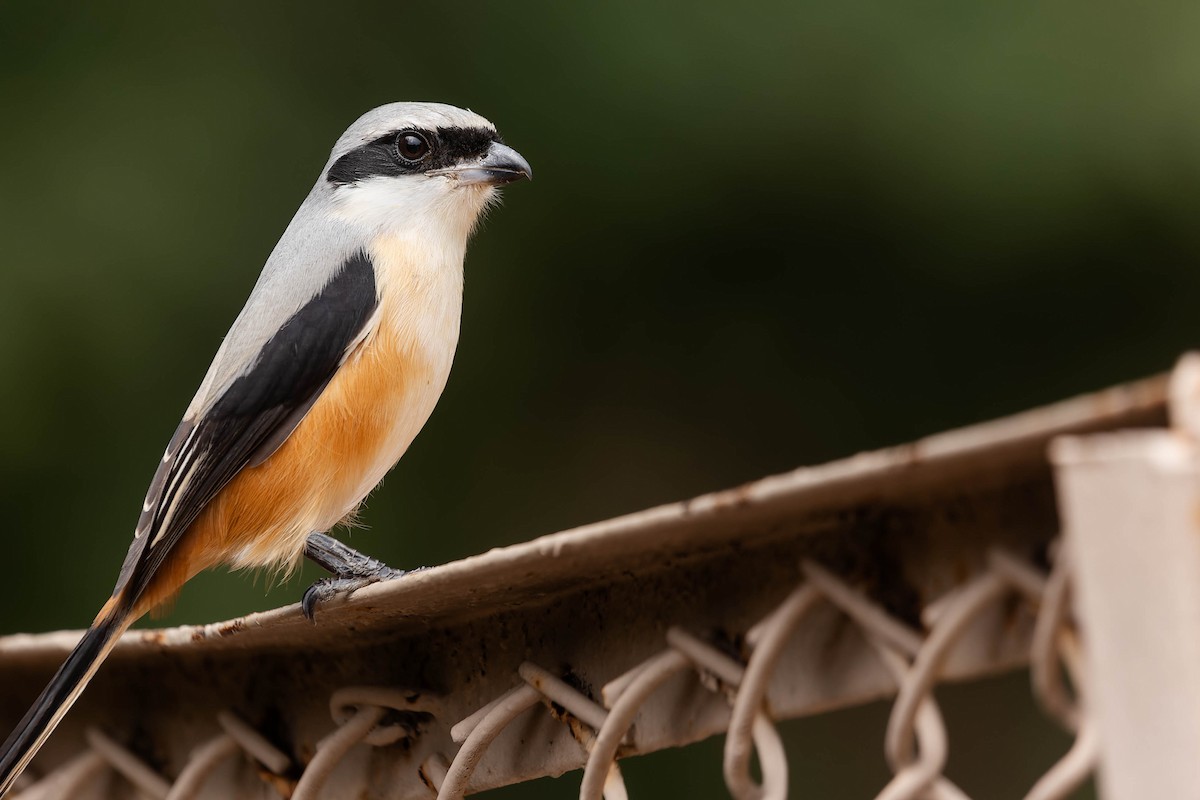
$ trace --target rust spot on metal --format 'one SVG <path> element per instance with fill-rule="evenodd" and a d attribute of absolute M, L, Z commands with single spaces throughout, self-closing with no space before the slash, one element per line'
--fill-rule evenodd
<path fill-rule="evenodd" d="M 298 784 L 298 780 L 283 776 L 278 775 L 260 766 L 256 770 L 257 774 L 262 781 L 271 787 L 285 800 L 290 800 L 294 793 Z"/>
<path fill-rule="evenodd" d="M 551 715 L 551 717 L 557 721 L 571 725 L 572 721 L 578 721 L 561 705 L 553 701 L 548 701 L 546 704 Z"/>
<path fill-rule="evenodd" d="M 435 784 L 431 777 L 427 774 L 423 766 L 418 769 L 418 775 L 423 784 L 433 793 L 436 795 L 439 789 Z"/>
<path fill-rule="evenodd" d="M 225 637 L 230 636 L 245 630 L 246 626 L 244 619 L 236 619 L 223 624 L 216 628 L 216 635 L 219 637 Z"/>
<path fill-rule="evenodd" d="M 244 619 L 239 618 L 215 625 L 199 628 L 193 631 L 190 638 L 194 642 L 201 642 L 217 638 L 224 638 L 242 632 L 247 628 Z"/>

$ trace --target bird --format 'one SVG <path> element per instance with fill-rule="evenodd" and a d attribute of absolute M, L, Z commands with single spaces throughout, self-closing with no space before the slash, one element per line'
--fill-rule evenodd
<path fill-rule="evenodd" d="M 0 798 L 7 793 L 86 686 L 125 630 L 145 613 L 171 600 L 189 578 L 210 567 L 292 569 L 307 556 L 332 574 L 305 592 L 302 607 L 311 620 L 318 604 L 335 595 L 402 574 L 330 537 L 327 531 L 351 517 L 422 430 L 447 382 L 459 336 L 463 291 L 463 263 L 468 240 L 504 185 L 533 176 L 529 162 L 503 141 L 492 122 L 471 111 L 440 103 L 402 102 L 378 106 L 355 121 L 336 142 L 316 182 L 270 254 L 246 302 L 227 333 L 157 466 L 113 591 L 72 652 L 0 748 Z"/>

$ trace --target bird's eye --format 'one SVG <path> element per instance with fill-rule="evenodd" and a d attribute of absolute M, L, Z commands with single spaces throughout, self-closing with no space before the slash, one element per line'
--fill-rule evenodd
<path fill-rule="evenodd" d="M 396 144 L 397 154 L 406 162 L 418 162 L 427 157 L 431 149 L 427 140 L 422 134 L 411 131 L 398 133 Z"/>

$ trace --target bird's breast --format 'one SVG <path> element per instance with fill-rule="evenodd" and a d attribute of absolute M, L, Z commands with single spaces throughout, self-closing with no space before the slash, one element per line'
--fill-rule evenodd
<path fill-rule="evenodd" d="M 373 463 L 366 469 L 352 505 L 356 506 L 403 454 L 431 414 L 447 382 L 459 336 L 462 301 L 462 269 L 461 253 L 456 263 L 434 265 L 428 260 L 413 265 L 409 255 L 378 253 L 376 267 L 380 306 L 377 327 L 354 356 L 362 375 L 363 393 L 351 403 L 356 409 L 373 405 L 386 422 L 377 432 Z"/>

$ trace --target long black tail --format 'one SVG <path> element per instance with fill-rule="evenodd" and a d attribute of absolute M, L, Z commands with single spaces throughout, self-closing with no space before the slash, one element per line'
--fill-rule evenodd
<path fill-rule="evenodd" d="M 78 644 L 8 738 L 0 748 L 0 798 L 4 797 L 83 690 L 97 669 L 131 621 L 127 613 L 116 613 L 107 616 L 87 630 Z"/>

